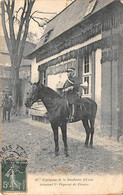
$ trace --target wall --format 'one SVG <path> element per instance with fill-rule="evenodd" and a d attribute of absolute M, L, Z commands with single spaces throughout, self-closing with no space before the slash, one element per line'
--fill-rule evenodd
<path fill-rule="evenodd" d="M 54 75 L 48 75 L 47 77 L 48 81 L 47 79 L 47 85 L 53 89 L 56 90 L 56 86 L 59 82 L 60 80 L 61 83 L 65 83 L 65 82 L 67 79 L 67 73 L 65 72 L 66 73 L 61 73 Z"/>
<path fill-rule="evenodd" d="M 102 89 L 101 84 L 101 59 L 102 53 L 101 49 L 97 49 L 95 52 L 95 100 L 97 104 L 98 108 L 97 110 L 97 114 L 96 116 L 97 122 L 100 128 L 101 118 L 101 87 Z"/>
<path fill-rule="evenodd" d="M 39 76 L 38 65 L 36 62 L 36 58 L 35 57 L 32 61 L 31 66 L 31 82 L 33 83 L 38 81 L 39 80 Z"/>
<path fill-rule="evenodd" d="M 28 66 L 20 66 L 19 75 L 20 80 L 21 79 L 25 79 L 29 77 L 30 77 L 30 71 L 31 73 L 30 69 L 31 71 L 31 65 L 26 65 Z"/>
<path fill-rule="evenodd" d="M 30 82 L 30 77 L 27 78 L 22 80 L 21 85 L 22 100 L 21 113 L 23 115 L 28 114 L 28 108 L 26 108 L 25 103 L 25 99 L 26 101 L 27 94 L 29 91 L 31 87 Z"/>
<path fill-rule="evenodd" d="M 122 30 L 121 30 L 119 38 L 118 53 L 118 58 L 119 56 L 118 61 L 118 106 L 117 110 L 118 114 L 118 126 L 119 126 L 117 134 L 117 138 L 118 140 L 120 136 L 123 135 L 123 35 Z"/>
<path fill-rule="evenodd" d="M 0 92 L 9 91 L 7 90 L 11 91 L 12 86 L 11 81 L 11 67 L 9 66 L 0 66 L 0 73 L 1 71 L 0 76 Z"/>
<path fill-rule="evenodd" d="M 8 53 L 7 54 L 5 53 L 0 53 L 0 65 L 8 66 L 12 66 L 11 65 L 10 57 Z"/>
<path fill-rule="evenodd" d="M 118 122 L 118 114 L 117 110 L 118 106 L 118 62 L 114 60 L 108 60 L 110 61 L 103 62 L 102 65 L 102 91 L 101 112 L 101 125 L 102 133 L 108 135 L 109 137 L 112 136 L 116 137 L 117 136 Z M 106 49 L 104 49 L 103 52 L 107 52 L 107 53 L 112 49 L 108 48 Z"/>
<path fill-rule="evenodd" d="M 116 7 L 112 3 L 112 7 L 108 6 L 107 12 L 103 17 L 102 34 L 103 38 L 110 36 L 110 38 L 111 38 L 109 42 L 105 43 L 106 45 L 105 49 L 102 51 L 104 55 L 104 60 L 102 60 L 102 98 L 101 107 L 102 111 L 101 115 L 102 125 L 101 124 L 102 133 L 111 136 L 118 138 L 122 133 L 123 135 L 123 119 L 123 87 L 122 89 L 123 83 L 123 72 L 122 68 L 123 66 L 123 62 L 122 58 L 123 55 L 121 51 L 123 51 L 123 42 L 122 35 L 120 38 L 119 35 L 123 33 L 123 7 L 121 3 L 120 5 L 120 1 L 116 1 L 118 2 L 115 2 Z"/>

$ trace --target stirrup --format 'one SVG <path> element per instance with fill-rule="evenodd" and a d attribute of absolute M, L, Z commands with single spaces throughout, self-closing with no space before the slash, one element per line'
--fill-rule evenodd
<path fill-rule="evenodd" d="M 73 121 L 74 117 L 74 115 L 71 115 L 69 119 L 71 123 Z"/>

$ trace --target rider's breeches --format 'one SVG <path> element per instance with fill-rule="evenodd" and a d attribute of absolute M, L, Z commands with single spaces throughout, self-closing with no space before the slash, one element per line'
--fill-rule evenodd
<path fill-rule="evenodd" d="M 72 109 L 71 114 L 73 116 L 75 112 L 75 105 L 73 103 L 71 106 Z"/>

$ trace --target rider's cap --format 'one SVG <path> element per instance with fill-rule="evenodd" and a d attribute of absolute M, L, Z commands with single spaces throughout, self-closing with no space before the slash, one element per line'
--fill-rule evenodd
<path fill-rule="evenodd" d="M 69 68 L 68 67 L 67 72 L 74 72 L 76 70 L 73 68 Z"/>

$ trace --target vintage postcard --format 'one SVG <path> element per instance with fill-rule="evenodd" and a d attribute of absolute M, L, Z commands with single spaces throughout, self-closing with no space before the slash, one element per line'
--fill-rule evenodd
<path fill-rule="evenodd" d="M 0 3 L 0 71 L 0 177 L 0 193 L 4 195 L 79 195 L 123 195 L 123 130 L 123 0 L 116 0 L 23 0 L 19 1 L 15 0 L 1 0 Z"/>

